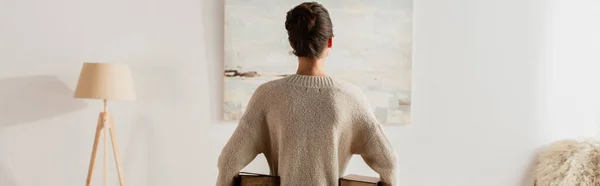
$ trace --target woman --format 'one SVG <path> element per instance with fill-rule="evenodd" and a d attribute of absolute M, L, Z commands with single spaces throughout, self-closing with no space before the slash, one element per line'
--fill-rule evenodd
<path fill-rule="evenodd" d="M 359 154 L 372 169 L 379 173 L 381 180 L 387 185 L 395 185 L 396 157 L 379 124 L 372 113 L 369 104 L 360 90 L 351 84 L 335 80 L 327 76 L 324 71 L 324 64 L 332 45 L 333 34 L 331 21 L 327 9 L 317 3 L 311 2 L 298 5 L 287 13 L 285 27 L 288 33 L 290 44 L 299 60 L 297 74 L 261 85 L 255 91 L 237 128 L 219 157 L 219 174 L 217 186 L 230 186 L 240 170 L 249 164 L 258 154 L 263 153 L 267 159 L 272 175 L 279 175 L 282 186 L 336 186 L 352 155 Z"/>

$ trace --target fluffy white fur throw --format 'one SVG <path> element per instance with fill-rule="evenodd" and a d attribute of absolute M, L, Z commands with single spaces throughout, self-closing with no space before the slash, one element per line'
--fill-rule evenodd
<path fill-rule="evenodd" d="M 540 155 L 537 160 L 534 172 L 534 176 L 537 186 L 600 186 L 600 144 L 594 140 L 588 139 L 576 140 L 570 139 L 568 140 L 563 140 L 550 144 Z"/>

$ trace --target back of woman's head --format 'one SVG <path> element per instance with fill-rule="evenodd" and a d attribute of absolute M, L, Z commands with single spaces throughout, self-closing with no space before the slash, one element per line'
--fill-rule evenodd
<path fill-rule="evenodd" d="M 288 38 L 294 50 L 294 54 L 299 57 L 319 58 L 324 51 L 328 44 L 329 39 L 333 37 L 332 23 L 327 9 L 320 4 L 315 2 L 305 2 L 288 11 L 286 18 L 285 26 L 288 33 Z"/>

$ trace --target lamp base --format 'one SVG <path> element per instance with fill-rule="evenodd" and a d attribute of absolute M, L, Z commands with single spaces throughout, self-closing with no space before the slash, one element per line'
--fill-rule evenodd
<path fill-rule="evenodd" d="M 109 136 L 106 135 L 106 131 L 107 129 L 110 135 L 113 153 L 115 160 L 118 173 L 119 180 L 120 186 L 125 186 L 124 182 L 123 171 L 120 164 L 119 154 L 119 150 L 117 145 L 117 141 L 115 133 L 114 121 L 111 115 L 107 112 L 100 112 L 98 122 L 96 130 L 94 141 L 88 173 L 86 182 L 86 186 L 91 186 L 92 177 L 94 169 L 98 146 L 100 139 L 100 135 L 103 130 L 105 131 L 105 154 L 106 152 L 106 140 Z M 106 185 L 106 175 L 105 178 L 104 182 Z M 106 160 L 105 163 L 105 172 L 106 170 Z"/>

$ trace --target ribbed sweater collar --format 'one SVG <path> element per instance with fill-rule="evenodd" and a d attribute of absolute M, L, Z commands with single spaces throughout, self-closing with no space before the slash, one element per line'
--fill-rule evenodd
<path fill-rule="evenodd" d="M 318 76 L 311 76 L 294 74 L 289 76 L 285 78 L 286 82 L 300 86 L 313 87 L 330 87 L 335 85 L 335 80 L 330 77 Z"/>

